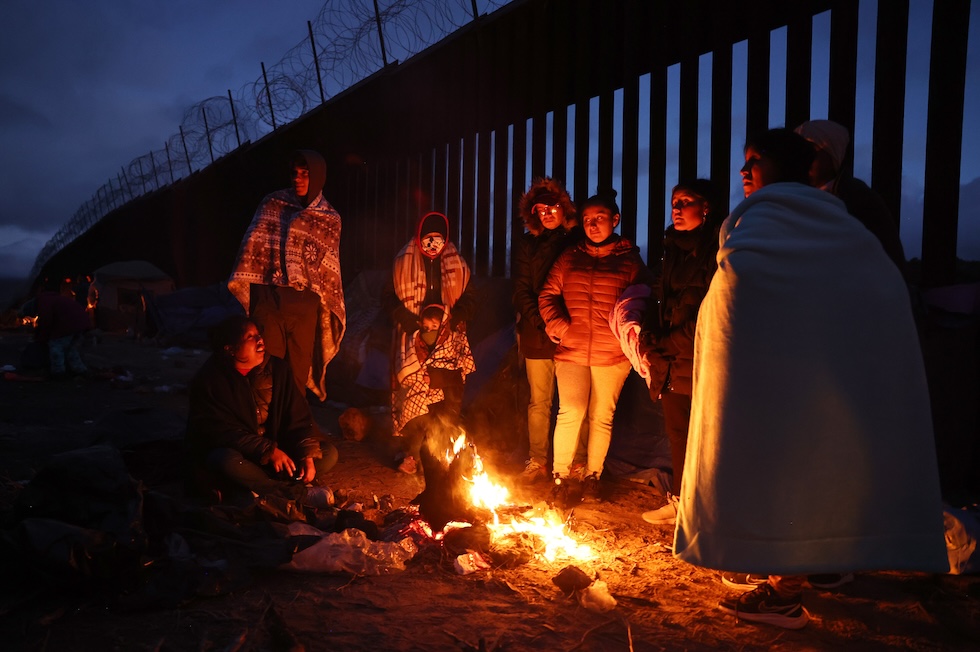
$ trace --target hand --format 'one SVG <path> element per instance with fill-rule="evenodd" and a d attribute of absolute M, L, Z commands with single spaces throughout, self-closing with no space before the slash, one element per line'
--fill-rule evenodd
<path fill-rule="evenodd" d="M 289 476 L 294 476 L 297 468 L 293 460 L 284 452 L 280 449 L 277 448 L 273 450 L 270 460 L 276 473 L 283 473 Z"/>
<path fill-rule="evenodd" d="M 299 473 L 303 474 L 297 479 L 304 483 L 311 483 L 315 477 L 316 471 L 314 464 L 314 459 L 307 457 L 300 462 L 301 466 Z"/>

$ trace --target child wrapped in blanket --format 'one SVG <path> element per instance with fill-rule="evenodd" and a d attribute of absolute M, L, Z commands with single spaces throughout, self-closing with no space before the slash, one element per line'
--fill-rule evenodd
<path fill-rule="evenodd" d="M 463 394 L 466 376 L 475 371 L 475 364 L 465 331 L 450 325 L 449 312 L 442 304 L 432 304 L 421 310 L 420 327 L 408 341 L 408 349 L 404 353 L 402 366 L 396 370 L 396 386 L 393 397 L 395 422 L 394 433 L 404 438 L 403 455 L 398 469 L 408 473 L 418 473 L 419 450 L 426 436 L 434 436 L 448 429 L 458 431 Z"/>

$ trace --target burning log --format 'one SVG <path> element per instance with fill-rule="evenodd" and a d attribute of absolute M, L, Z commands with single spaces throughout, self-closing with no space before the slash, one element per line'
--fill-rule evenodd
<path fill-rule="evenodd" d="M 458 438 L 450 437 L 450 428 L 436 421 L 436 426 L 426 436 L 420 452 L 426 488 L 411 502 L 418 505 L 420 514 L 430 525 L 434 531 L 442 530 L 450 521 L 476 522 L 482 520 L 470 498 L 472 482 L 467 479 L 473 477 L 477 458 L 474 447 L 465 445 L 465 436 L 456 432 Z"/>

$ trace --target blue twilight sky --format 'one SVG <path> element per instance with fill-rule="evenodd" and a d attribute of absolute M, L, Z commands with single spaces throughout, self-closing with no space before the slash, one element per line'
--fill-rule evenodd
<path fill-rule="evenodd" d="M 307 36 L 306 20 L 316 20 L 325 0 L 172 0 L 165 2 L 102 0 L 4 0 L 0 5 L 0 23 L 7 27 L 0 43 L 0 255 L 0 277 L 26 277 L 40 249 L 98 188 L 136 157 L 158 149 L 177 131 L 186 109 L 200 100 L 233 92 L 261 77 L 260 62 L 271 65 Z M 932 0 L 911 0 L 911 44 L 907 58 L 909 97 L 905 109 L 905 193 L 902 216 L 902 235 L 908 257 L 920 255 L 923 170 Z M 970 120 L 980 114 L 980 0 L 972 0 L 960 219 L 959 256 L 980 261 L 980 132 Z M 870 180 L 871 118 L 873 107 L 875 0 L 861 0 L 858 64 L 859 103 L 855 140 L 855 173 Z M 815 19 L 812 117 L 826 117 L 827 41 L 829 14 Z M 670 89 L 668 188 L 676 181 L 677 69 L 669 71 Z M 744 124 L 744 71 L 745 43 L 735 47 L 733 112 L 735 124 Z M 772 71 L 771 125 L 782 126 L 782 81 L 786 71 L 777 63 Z M 732 132 L 733 204 L 738 198 L 737 172 L 744 134 L 738 126 Z M 638 214 L 651 215 L 649 228 L 656 228 L 657 217 L 668 213 L 644 197 Z M 773 60 L 778 63 L 785 46 L 785 29 L 772 35 Z M 701 134 L 709 134 L 709 90 L 702 94 Z M 707 142 L 702 143 L 701 174 L 708 175 Z M 702 61 L 702 80 L 709 79 L 709 58 Z"/>

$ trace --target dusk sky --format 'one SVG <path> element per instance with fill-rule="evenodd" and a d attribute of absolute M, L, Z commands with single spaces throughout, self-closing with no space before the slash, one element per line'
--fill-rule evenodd
<path fill-rule="evenodd" d="M 106 0 L 6 0 L 0 4 L 0 19 L 6 28 L 0 47 L 0 220 L 0 277 L 27 277 L 40 249 L 86 200 L 134 158 L 160 148 L 179 128 L 185 109 L 207 98 L 234 92 L 261 77 L 260 61 L 270 67 L 307 36 L 306 20 L 315 21 L 325 0 L 209 0 L 205 2 L 181 0 L 159 3 Z M 917 221 L 921 219 L 921 195 L 931 8 L 931 0 L 911 0 L 913 45 L 908 56 L 910 97 L 906 107 L 906 206 L 902 218 L 903 238 L 909 258 L 919 254 Z M 960 257 L 980 259 L 980 154 L 980 131 L 971 123 L 980 110 L 980 0 L 972 1 L 965 135 L 960 220 Z M 859 114 L 856 129 L 855 168 L 857 175 L 869 181 L 874 50 L 870 44 L 859 48 Z M 861 2 L 861 33 L 873 35 L 875 2 Z M 816 20 L 814 43 L 819 43 L 822 22 Z M 774 98 L 773 115 L 778 116 L 783 106 Z M 813 78 L 817 84 L 822 72 L 817 63 Z M 815 106 L 814 117 L 823 117 Z"/>
<path fill-rule="evenodd" d="M 261 61 L 270 66 L 308 36 L 307 21 L 315 21 L 325 0 L 206 0 L 170 0 L 163 2 L 104 0 L 4 0 L 0 5 L 0 21 L 5 27 L 0 49 L 0 181 L 0 277 L 27 277 L 40 249 L 94 192 L 134 158 L 162 148 L 166 140 L 178 130 L 186 108 L 209 97 L 228 94 L 261 77 Z"/>

